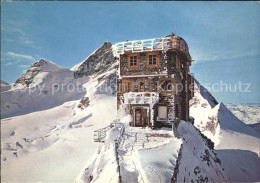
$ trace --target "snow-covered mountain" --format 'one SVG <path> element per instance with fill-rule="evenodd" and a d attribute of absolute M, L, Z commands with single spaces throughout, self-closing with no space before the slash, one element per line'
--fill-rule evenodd
<path fill-rule="evenodd" d="M 12 86 L 7 83 L 1 80 L 1 92 L 9 90 L 11 87 Z"/>
<path fill-rule="evenodd" d="M 23 76 L 17 80 L 10 90 L 1 92 L 1 109 L 2 113 L 1 128 L 1 156 L 2 182 L 113 182 L 118 181 L 118 175 L 115 154 L 114 139 L 118 137 L 120 128 L 112 128 L 108 133 L 105 143 L 94 143 L 93 138 L 93 131 L 106 126 L 116 119 L 116 73 L 117 61 L 113 54 L 112 45 L 106 42 L 82 62 L 70 69 L 61 67 L 51 62 L 42 59 L 34 64 Z M 120 119 L 126 126 L 125 132 L 122 137 L 122 142 L 118 150 L 121 174 L 123 182 L 206 182 L 223 182 L 232 181 L 237 182 L 260 181 L 258 170 L 260 169 L 259 151 L 260 143 L 260 136 L 258 132 L 235 117 L 223 103 L 218 103 L 212 95 L 196 81 L 195 90 L 195 95 L 190 104 L 191 116 L 195 118 L 194 125 L 182 121 L 178 129 L 181 139 L 174 138 L 171 129 L 167 128 L 156 129 L 128 127 L 128 116 Z M 77 91 L 70 89 L 77 84 L 81 90 Z M 59 90 L 63 84 L 65 88 L 63 91 Z"/>
<path fill-rule="evenodd" d="M 67 101 L 79 99 L 85 95 L 86 92 L 81 85 L 89 79 L 87 78 L 74 79 L 74 72 L 69 69 L 58 66 L 52 62 L 41 59 L 31 66 L 28 71 L 19 78 L 13 85 L 11 89 L 7 91 L 1 92 L 1 106 L 2 118 L 26 114 L 37 111 L 48 109 L 62 104 Z"/>
<path fill-rule="evenodd" d="M 108 42 L 105 42 L 101 47 L 96 50 L 88 57 L 85 60 L 71 68 L 72 71 L 74 71 L 74 74 L 75 78 L 79 78 L 81 77 L 90 75 L 95 73 L 96 74 L 100 74 L 108 69 L 113 62 L 115 61 L 115 57 L 114 57 L 112 48 L 112 44 Z"/>
<path fill-rule="evenodd" d="M 227 108 L 238 118 L 242 121 L 247 124 L 251 124 L 260 123 L 260 104 L 249 105 L 247 104 L 227 104 Z"/>

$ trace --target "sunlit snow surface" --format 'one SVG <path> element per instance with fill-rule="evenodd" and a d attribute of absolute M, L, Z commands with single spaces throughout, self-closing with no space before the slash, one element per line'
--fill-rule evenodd
<path fill-rule="evenodd" d="M 98 87 L 104 84 L 104 82 L 98 82 L 98 78 L 91 78 L 85 85 L 87 92 L 84 96 L 89 97 L 90 102 L 90 106 L 83 110 L 76 108 L 80 100 L 74 100 L 66 102 L 56 107 L 45 110 L 35 112 L 24 115 L 7 118 L 1 120 L 1 174 L 2 182 L 73 182 L 78 175 L 87 160 L 96 154 L 99 144 L 93 142 L 93 131 L 106 125 L 116 118 L 116 97 L 109 92 L 105 94 L 97 90 Z M 103 74 L 106 75 L 116 70 L 111 70 Z"/>

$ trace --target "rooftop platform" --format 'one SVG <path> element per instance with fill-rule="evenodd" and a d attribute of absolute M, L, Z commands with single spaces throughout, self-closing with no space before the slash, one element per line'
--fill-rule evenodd
<path fill-rule="evenodd" d="M 189 53 L 189 49 L 187 44 L 185 40 L 182 38 L 178 36 L 172 34 L 164 37 L 158 38 L 149 39 L 141 40 L 127 41 L 123 42 L 119 42 L 115 44 L 115 52 L 118 54 L 123 54 L 127 52 L 136 53 L 143 52 L 162 51 L 175 50 L 179 51 L 183 53 L 187 56 L 188 60 L 191 61 L 191 57 Z"/>

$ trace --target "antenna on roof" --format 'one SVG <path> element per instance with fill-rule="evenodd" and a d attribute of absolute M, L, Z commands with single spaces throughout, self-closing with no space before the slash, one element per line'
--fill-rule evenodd
<path fill-rule="evenodd" d="M 176 35 L 176 27 L 174 23 L 174 33 L 173 31 L 174 35 Z"/>

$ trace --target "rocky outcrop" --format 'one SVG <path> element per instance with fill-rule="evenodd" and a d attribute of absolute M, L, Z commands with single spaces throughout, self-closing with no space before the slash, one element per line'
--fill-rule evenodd
<path fill-rule="evenodd" d="M 112 45 L 110 42 L 106 42 L 92 54 L 79 64 L 73 67 L 72 69 L 74 72 L 74 76 L 75 78 L 79 78 L 84 76 L 88 76 L 94 74 L 99 74 L 107 70 L 114 61 L 115 63 L 115 58 L 113 55 Z"/>
<path fill-rule="evenodd" d="M 78 105 L 76 106 L 79 108 L 82 110 L 83 110 L 89 106 L 90 104 L 89 105 L 90 102 L 88 97 L 83 97 L 80 101 Z"/>

